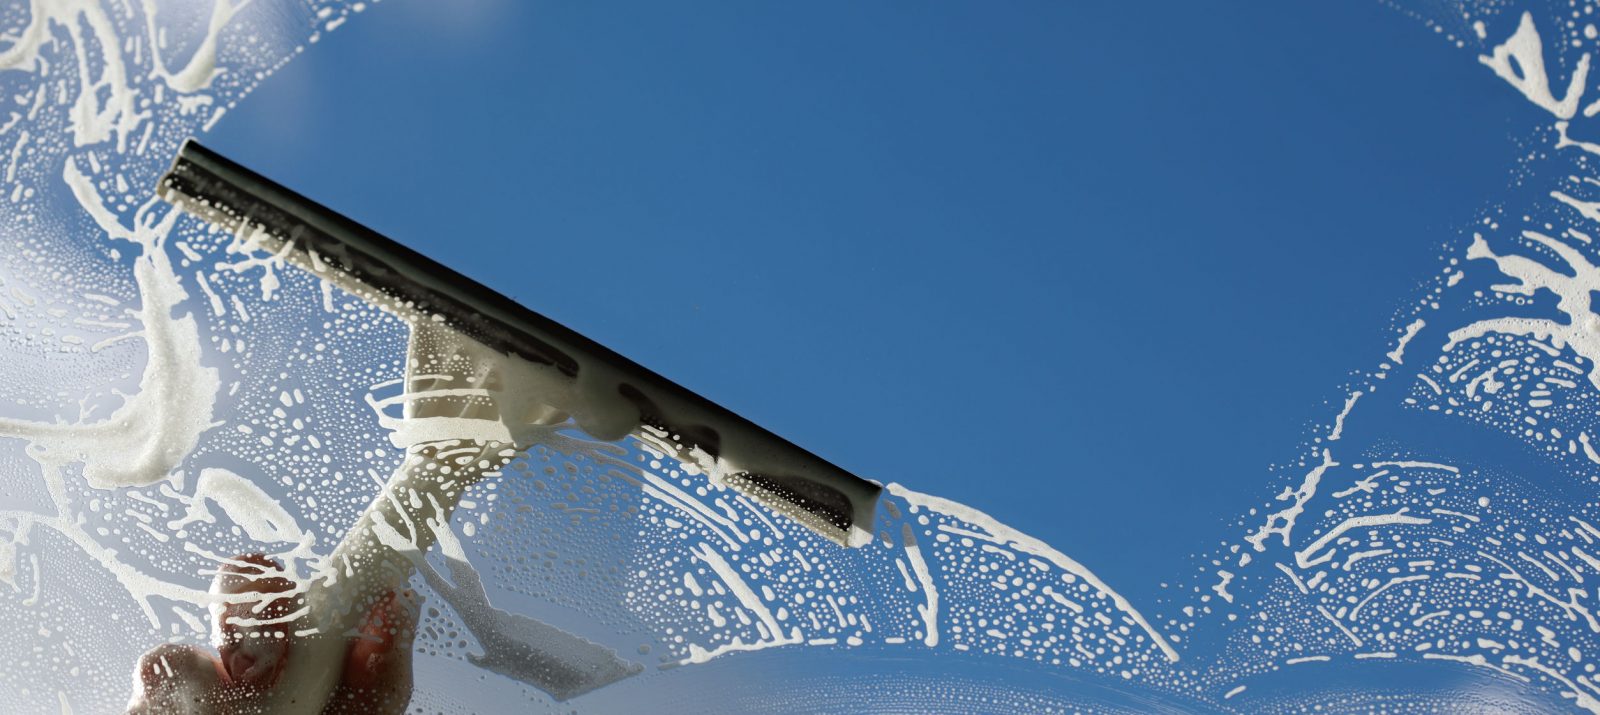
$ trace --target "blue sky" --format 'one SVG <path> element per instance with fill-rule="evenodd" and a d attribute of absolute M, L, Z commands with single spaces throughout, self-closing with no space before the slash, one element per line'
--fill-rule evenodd
<path fill-rule="evenodd" d="M 858 473 L 969 503 L 1079 559 L 1137 602 L 1183 571 L 1188 557 L 1230 535 L 1228 521 L 1275 492 L 1271 465 L 1297 457 L 1309 426 L 1333 417 L 1347 372 L 1375 365 L 1390 343 L 1392 321 L 1471 217 L 1505 186 L 1529 107 L 1464 51 L 1377 2 L 1311 4 L 1085 3 L 580 3 L 386 1 L 325 37 L 239 105 L 203 140 L 227 154 L 457 268 Z"/>

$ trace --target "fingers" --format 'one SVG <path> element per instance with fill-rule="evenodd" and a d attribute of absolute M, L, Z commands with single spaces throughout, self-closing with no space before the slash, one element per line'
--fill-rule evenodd
<path fill-rule="evenodd" d="M 212 592 L 226 595 L 261 594 L 261 598 L 226 604 L 214 609 L 214 641 L 220 653 L 220 664 L 229 684 L 248 689 L 266 689 L 275 684 L 282 671 L 289 648 L 290 624 L 281 621 L 293 612 L 297 604 L 297 598 L 271 596 L 292 591 L 294 583 L 282 575 L 282 566 L 260 554 L 246 554 L 223 565 L 213 581 Z"/>
<path fill-rule="evenodd" d="M 142 656 L 134 672 L 133 685 L 134 692 L 127 709 L 128 715 L 179 715 L 209 713 L 214 711 L 216 704 L 225 698 L 225 676 L 220 663 L 208 653 L 193 645 L 168 644 L 153 649 Z"/>
<path fill-rule="evenodd" d="M 412 650 L 420 601 L 414 592 L 408 590 L 401 592 L 392 592 L 373 606 L 347 652 L 341 684 L 324 713 L 371 713 L 375 715 L 399 715 L 405 712 L 412 692 Z"/>
<path fill-rule="evenodd" d="M 221 658 L 192 645 L 167 644 L 151 650 L 140 658 L 134 674 L 134 693 L 127 708 L 130 715 L 204 715 L 217 713 L 273 685 L 281 672 L 288 647 L 288 624 L 271 622 L 292 613 L 294 598 L 271 596 L 291 591 L 294 583 L 281 575 L 281 566 L 259 554 L 247 554 L 224 564 L 212 582 L 212 593 L 223 595 L 259 594 L 263 597 L 213 606 L 213 636 Z"/>
<path fill-rule="evenodd" d="M 220 658 L 192 645 L 163 645 L 142 656 L 134 673 L 133 694 L 128 706 L 128 715 L 214 715 L 258 702 L 258 696 L 278 684 L 291 647 L 292 624 L 287 621 L 301 601 L 278 564 L 258 554 L 240 556 L 220 568 L 211 588 L 214 594 L 234 596 L 252 594 L 260 597 L 214 605 L 214 634 Z M 340 683 L 324 714 L 404 715 L 412 692 L 411 652 L 419 608 L 418 596 L 409 590 L 388 595 L 373 605 L 347 650 Z"/>

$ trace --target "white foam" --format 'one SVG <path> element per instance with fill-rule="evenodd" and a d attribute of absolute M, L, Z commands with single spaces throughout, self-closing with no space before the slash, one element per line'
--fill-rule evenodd
<path fill-rule="evenodd" d="M 206 501 L 214 504 L 253 540 L 262 543 L 286 542 L 301 543 L 309 536 L 278 500 L 269 495 L 254 482 L 225 469 L 207 468 L 201 471 L 195 485 L 191 503 L 184 517 L 169 524 L 168 529 L 176 529 L 196 521 L 211 521 L 213 518 L 206 509 Z"/>
<path fill-rule="evenodd" d="M 69 160 L 64 177 L 88 212 L 112 237 L 130 241 L 144 249 L 134 265 L 134 276 L 142 304 L 135 316 L 143 327 L 141 334 L 146 345 L 146 360 L 138 389 L 104 420 L 86 423 L 46 423 L 0 418 L 0 436 L 21 438 L 33 444 L 30 454 L 48 469 L 72 462 L 82 463 L 84 476 L 91 486 L 104 489 L 148 485 L 166 478 L 197 444 L 200 434 L 212 426 L 213 407 L 220 383 L 216 370 L 202 366 L 199 331 L 192 315 L 174 316 L 177 305 L 188 299 L 162 247 L 177 215 L 171 211 L 157 221 L 126 227 L 106 210 L 91 184 Z"/>
<path fill-rule="evenodd" d="M 1136 623 L 1171 662 L 1177 662 L 1180 656 L 1164 636 L 1149 623 L 1130 602 L 1078 562 L 1033 537 L 1021 533 L 968 506 L 937 497 L 916 492 L 896 484 L 891 484 L 886 488 L 890 493 L 905 499 L 908 503 L 955 516 L 985 529 L 989 539 L 1013 549 L 1041 558 L 1071 574 L 1083 579 L 1098 591 L 1111 599 L 1121 611 Z"/>
<path fill-rule="evenodd" d="M 1582 53 L 1563 96 L 1559 101 L 1553 96 L 1546 67 L 1542 41 L 1530 12 L 1523 12 L 1516 32 L 1504 42 L 1494 47 L 1490 55 L 1479 57 L 1479 61 L 1517 89 L 1530 101 L 1560 119 L 1571 119 L 1576 113 L 1583 94 L 1589 67 L 1589 53 Z"/>

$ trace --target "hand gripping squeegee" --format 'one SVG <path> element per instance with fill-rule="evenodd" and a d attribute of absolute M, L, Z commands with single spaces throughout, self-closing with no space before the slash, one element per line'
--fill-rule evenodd
<path fill-rule="evenodd" d="M 580 395 L 579 403 L 600 407 L 573 413 L 579 427 L 598 439 L 614 440 L 646 428 L 667 439 L 680 455 L 698 454 L 711 457 L 723 482 L 840 544 L 857 546 L 870 542 L 879 486 L 846 471 L 582 335 L 437 262 L 371 230 L 190 140 L 186 142 L 156 188 L 162 198 L 197 217 L 252 236 L 268 252 L 404 319 L 438 321 L 489 347 L 555 371 Z"/>

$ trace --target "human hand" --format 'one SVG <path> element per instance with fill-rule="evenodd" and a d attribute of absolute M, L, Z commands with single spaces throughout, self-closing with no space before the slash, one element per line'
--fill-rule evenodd
<path fill-rule="evenodd" d="M 276 690 L 297 686 L 280 680 L 286 663 L 296 655 L 295 623 L 284 619 L 298 609 L 302 599 L 288 595 L 294 584 L 279 574 L 282 566 L 258 554 L 240 556 L 222 567 L 213 582 L 214 594 L 260 594 L 260 598 L 213 608 L 213 637 L 218 654 L 193 645 L 169 644 L 156 647 L 141 657 L 135 671 L 128 715 L 268 715 L 261 701 Z M 340 684 L 322 710 L 324 715 L 351 714 L 402 715 L 409 702 L 412 690 L 411 651 L 419 604 L 414 592 L 390 592 L 370 608 L 346 650 Z"/>

